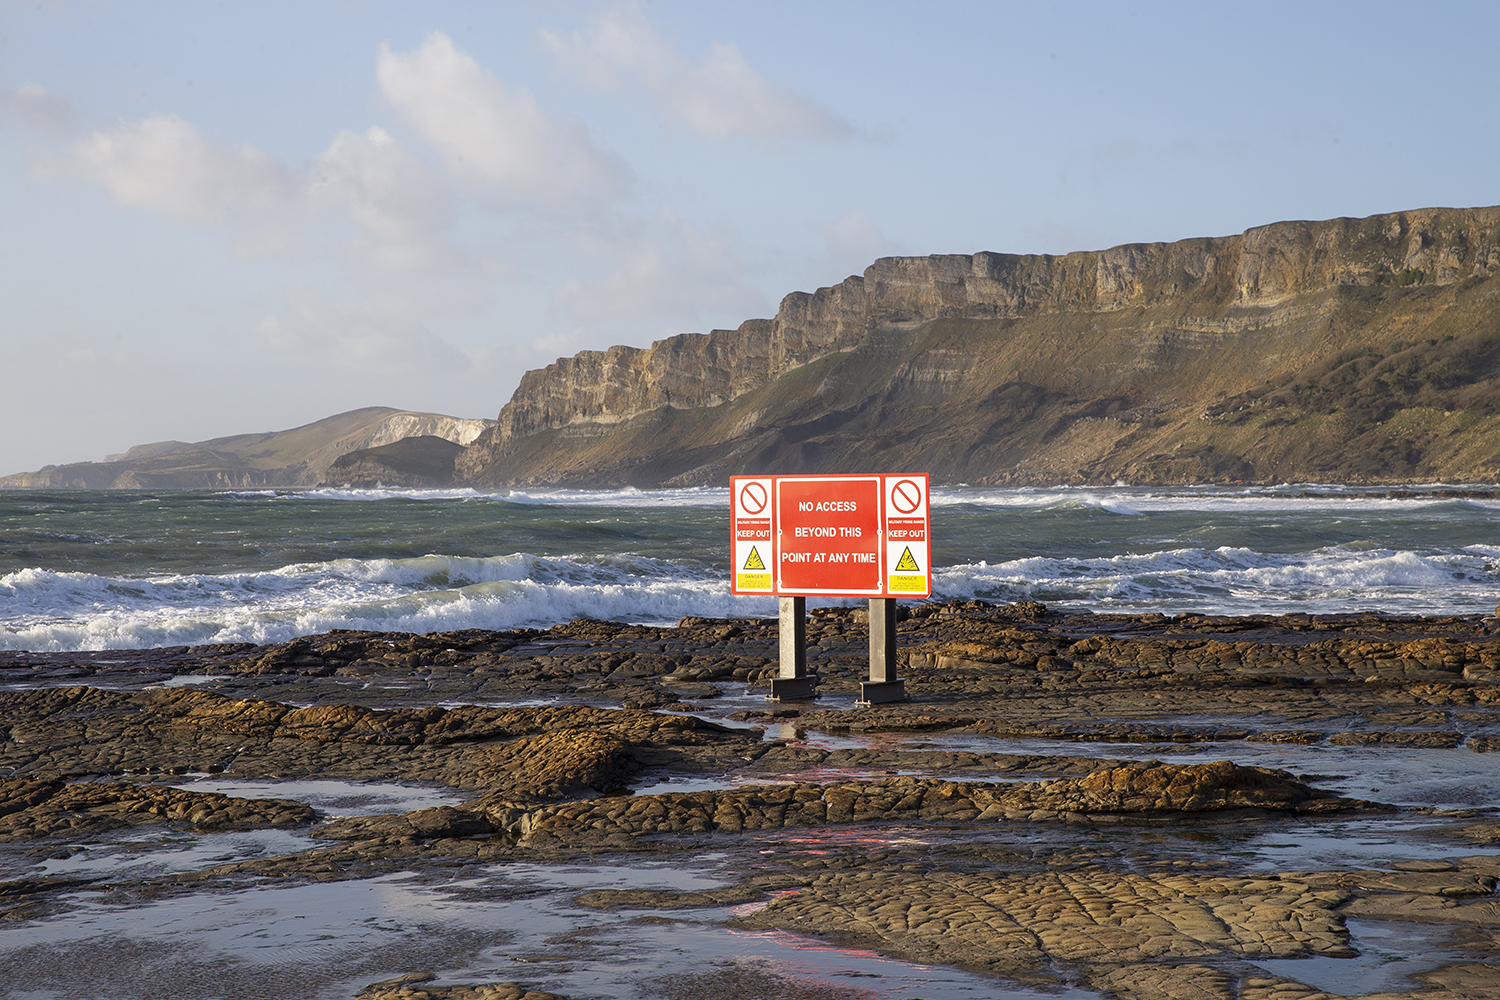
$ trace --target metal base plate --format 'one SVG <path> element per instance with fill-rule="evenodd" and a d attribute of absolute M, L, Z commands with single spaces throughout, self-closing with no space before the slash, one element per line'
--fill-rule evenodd
<path fill-rule="evenodd" d="M 788 700 L 805 700 L 817 698 L 816 679 L 811 677 L 802 677 L 798 678 L 772 678 L 771 683 L 771 693 L 767 696 L 767 700 L 775 701 Z"/>
<path fill-rule="evenodd" d="M 908 696 L 904 687 L 904 680 L 899 679 L 894 681 L 880 682 L 862 682 L 860 698 L 855 704 L 859 706 L 868 706 L 881 703 L 897 702 L 907 700 Z"/>

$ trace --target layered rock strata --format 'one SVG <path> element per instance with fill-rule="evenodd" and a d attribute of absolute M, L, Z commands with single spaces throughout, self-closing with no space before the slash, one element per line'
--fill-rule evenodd
<path fill-rule="evenodd" d="M 1061 256 L 985 253 L 882 259 L 836 286 L 786 296 L 773 319 L 631 347 L 582 352 L 526 374 L 498 420 L 457 459 L 457 476 L 475 483 L 679 484 L 717 482 L 736 472 L 828 472 L 907 467 L 968 483 L 1189 482 L 1209 480 L 1480 481 L 1500 475 L 1500 355 L 1492 334 L 1500 311 L 1500 208 L 1419 210 L 1357 219 L 1275 223 L 1233 236 L 1125 246 Z"/>

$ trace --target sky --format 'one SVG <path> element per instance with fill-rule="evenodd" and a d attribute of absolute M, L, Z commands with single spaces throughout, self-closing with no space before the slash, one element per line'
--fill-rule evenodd
<path fill-rule="evenodd" d="M 358 407 L 377 405 L 493 419 L 525 372 L 576 352 L 726 327 L 774 314 L 782 295 L 837 283 L 882 256 L 989 252 L 1052 253 L 1234 233 L 1269 222 L 1500 203 L 1500 104 L 1493 93 L 1500 6 L 1490 2 L 1037 3 L 975 2 L 483 2 L 0 0 L 0 474 L 95 459 L 147 442 L 285 429 Z"/>

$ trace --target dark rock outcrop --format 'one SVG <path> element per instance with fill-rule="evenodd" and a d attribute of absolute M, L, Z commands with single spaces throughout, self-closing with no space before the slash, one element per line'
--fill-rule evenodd
<path fill-rule="evenodd" d="M 329 468 L 325 478 L 326 484 L 364 488 L 379 486 L 413 488 L 449 486 L 453 483 L 455 458 L 463 451 L 463 445 L 432 435 L 420 435 L 378 447 L 359 450 L 340 457 Z"/>

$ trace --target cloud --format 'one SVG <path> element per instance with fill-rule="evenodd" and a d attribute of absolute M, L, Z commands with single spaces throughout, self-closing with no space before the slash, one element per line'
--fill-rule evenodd
<path fill-rule="evenodd" d="M 310 223 L 332 211 L 356 226 L 351 248 L 382 270 L 421 269 L 454 262 L 460 255 L 442 238 L 460 214 L 451 188 L 438 173 L 376 126 L 361 134 L 346 130 L 336 134 L 327 149 L 299 167 L 292 167 L 255 148 L 208 139 L 192 124 L 171 115 L 156 115 L 85 134 L 68 145 L 63 160 L 74 173 L 105 188 L 117 205 L 141 208 L 205 227 L 231 231 L 238 250 L 261 254 L 286 250 L 304 238 Z"/>
<path fill-rule="evenodd" d="M 603 265 L 598 276 L 566 280 L 554 293 L 553 307 L 574 320 L 593 325 L 601 321 L 649 323 L 663 336 L 705 327 L 706 323 L 732 316 L 736 322 L 766 307 L 763 294 L 746 281 L 749 270 L 738 252 L 736 235 L 726 228 L 702 231 L 669 211 L 660 211 L 655 217 L 640 221 L 631 232 L 615 233 L 592 241 L 585 253 Z"/>
<path fill-rule="evenodd" d="M 452 170 L 480 184 L 505 205 L 568 211 L 593 208 L 625 196 L 631 184 L 630 172 L 619 158 L 595 149 L 581 125 L 547 117 L 525 90 L 512 92 L 471 57 L 457 49 L 446 35 L 434 32 L 413 52 L 396 53 L 383 43 L 377 59 L 377 82 L 385 98 L 425 140 L 440 150 Z"/>
<path fill-rule="evenodd" d="M 34 84 L 27 84 L 12 90 L 0 91 L 0 117 L 13 117 L 19 119 L 34 131 L 53 138 L 65 138 L 73 134 L 76 128 L 76 113 L 68 102 L 52 94 L 42 87 Z"/>
<path fill-rule="evenodd" d="M 886 238 L 882 231 L 860 211 L 855 209 L 832 221 L 815 227 L 825 241 L 825 253 L 816 266 L 819 273 L 843 271 L 845 275 L 862 274 L 865 268 L 881 257 L 898 255 L 901 251 L 899 246 Z"/>
<path fill-rule="evenodd" d="M 734 45 L 713 43 L 695 64 L 680 55 L 658 35 L 635 5 L 616 5 L 595 13 L 585 34 L 576 32 L 567 40 L 544 30 L 542 41 L 554 53 L 562 67 L 582 83 L 599 90 L 638 88 L 648 95 L 663 118 L 680 120 L 697 134 L 715 140 L 744 137 L 772 149 L 788 141 L 837 142 L 851 138 L 856 130 L 848 122 L 788 88 L 776 86 L 757 73 Z"/>
<path fill-rule="evenodd" d="M 273 352 L 304 356 L 343 370 L 389 374 L 414 374 L 438 370 L 457 371 L 470 368 L 473 360 L 430 331 L 397 302 L 379 302 L 369 305 L 328 302 L 303 292 L 293 296 L 287 307 L 277 314 L 265 316 L 253 329 L 254 336 Z"/>
<path fill-rule="evenodd" d="M 378 267 L 388 270 L 419 269 L 453 261 L 457 254 L 442 236 L 458 219 L 458 204 L 451 190 L 425 161 L 400 147 L 387 131 L 373 126 L 362 135 L 346 130 L 336 135 L 328 149 L 310 162 L 306 188 L 313 201 L 338 207 L 363 232 L 356 242 Z"/>
<path fill-rule="evenodd" d="M 294 172 L 267 154 L 253 148 L 209 140 L 192 125 L 172 115 L 156 115 L 89 134 L 75 141 L 69 150 L 71 164 L 78 174 L 104 187 L 118 205 L 145 208 L 182 220 L 201 224 L 215 222 L 230 212 L 281 213 L 296 199 L 298 184 Z"/>

